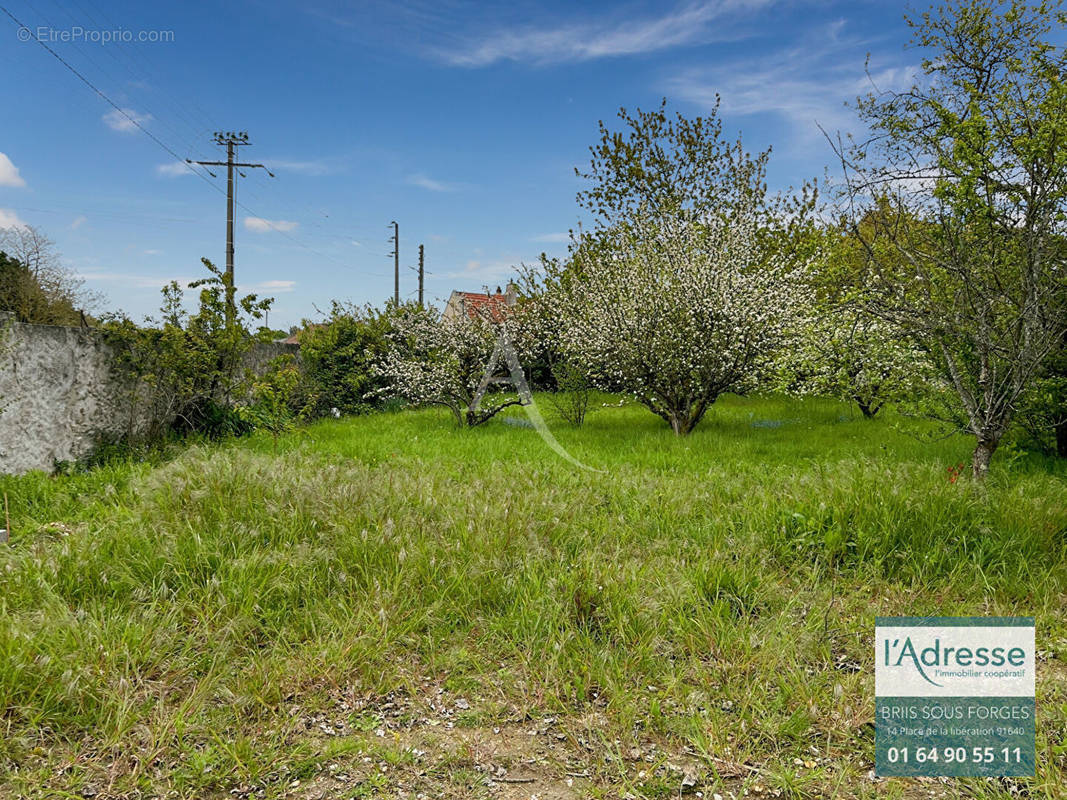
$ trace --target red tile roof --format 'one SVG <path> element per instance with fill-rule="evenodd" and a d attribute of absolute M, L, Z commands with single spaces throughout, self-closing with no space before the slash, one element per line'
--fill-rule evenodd
<path fill-rule="evenodd" d="M 501 293 L 490 294 L 458 291 L 455 293 L 460 296 L 464 309 L 471 318 L 482 317 L 487 317 L 495 322 L 501 321 L 505 315 L 508 304 L 507 294 Z"/>

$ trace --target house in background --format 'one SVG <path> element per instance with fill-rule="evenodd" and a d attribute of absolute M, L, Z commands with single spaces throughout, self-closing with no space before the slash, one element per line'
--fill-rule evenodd
<path fill-rule="evenodd" d="M 518 290 L 514 283 L 509 283 L 506 292 L 497 287 L 496 293 L 452 291 L 443 312 L 442 317 L 446 319 L 465 314 L 471 318 L 486 317 L 494 321 L 501 321 L 506 313 L 507 308 L 514 305 L 517 300 Z"/>

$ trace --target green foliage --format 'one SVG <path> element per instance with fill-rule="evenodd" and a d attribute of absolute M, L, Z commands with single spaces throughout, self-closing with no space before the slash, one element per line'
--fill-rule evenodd
<path fill-rule="evenodd" d="M 868 288 L 870 258 L 863 238 L 842 225 L 825 228 L 818 236 L 814 250 L 819 254 L 811 260 L 808 274 L 814 290 L 815 311 L 803 326 L 794 346 L 783 353 L 776 367 L 780 389 L 793 393 L 826 395 L 856 403 L 865 417 L 873 417 L 889 403 L 914 402 L 931 394 L 935 380 L 935 371 L 928 354 L 910 340 L 902 329 L 864 310 L 863 297 Z M 873 236 L 868 240 L 872 248 L 882 246 Z"/>
<path fill-rule="evenodd" d="M 85 289 L 83 280 L 63 266 L 54 242 L 33 226 L 19 225 L 0 229 L 0 310 L 13 312 L 18 321 L 31 324 L 72 325 L 86 324 L 88 318 L 82 313 L 96 307 L 101 299 L 99 295 Z"/>
<path fill-rule="evenodd" d="M 307 405 L 294 412 L 299 388 L 303 378 L 300 368 L 294 356 L 284 355 L 273 360 L 267 372 L 252 380 L 248 402 L 237 405 L 236 410 L 238 416 L 256 429 L 270 431 L 276 449 L 279 435 L 291 429 L 297 420 L 308 417 L 309 409 Z"/>
<path fill-rule="evenodd" d="M 1067 340 L 1053 352 L 1043 365 L 1032 387 L 1022 398 L 1018 414 L 1019 424 L 1026 432 L 1032 442 L 1045 452 L 1054 453 L 1061 458 L 1067 458 Z"/>
<path fill-rule="evenodd" d="M 755 213 L 759 218 L 758 227 L 768 236 L 809 230 L 816 194 L 815 185 L 805 185 L 799 193 L 769 194 L 765 178 L 770 149 L 751 156 L 740 140 L 729 142 L 724 136 L 718 97 L 706 116 L 689 117 L 668 114 L 666 98 L 655 110 L 618 111 L 622 129 L 612 132 L 602 120 L 599 124 L 599 141 L 590 148 L 591 161 L 588 173 L 575 169 L 576 175 L 588 183 L 576 196 L 580 206 L 593 214 L 597 227 L 607 228 L 630 224 L 636 217 L 665 209 L 691 220 L 730 222 L 736 215 Z"/>
<path fill-rule="evenodd" d="M 869 141 L 853 143 L 842 156 L 854 230 L 861 235 L 864 223 L 874 224 L 879 238 L 889 244 L 884 258 L 876 245 L 867 248 L 873 270 L 864 302 L 871 311 L 902 329 L 934 359 L 955 401 L 945 417 L 976 438 L 971 470 L 976 478 L 983 477 L 1022 397 L 1029 390 L 1049 353 L 1062 340 L 1067 322 L 1062 312 L 1067 284 L 1062 243 L 1067 230 L 1067 88 L 1062 75 L 1067 52 L 1058 33 L 1066 18 L 1058 2 L 971 0 L 967 2 L 942 2 L 908 19 L 915 45 L 923 51 L 921 79 L 906 90 L 873 93 L 858 100 L 859 116 L 873 133 Z"/>
<path fill-rule="evenodd" d="M 368 306 L 345 305 L 334 300 L 329 317 L 321 324 L 305 322 L 303 331 L 300 335 L 301 358 L 304 380 L 300 389 L 303 404 L 309 408 L 312 416 L 324 416 L 336 409 L 343 414 L 365 413 L 381 406 L 382 400 L 379 393 L 386 382 L 372 371 L 372 366 L 385 355 L 388 348 L 387 335 L 391 328 L 392 310 L 383 312 Z"/>
<path fill-rule="evenodd" d="M 260 320 L 273 301 L 250 294 L 242 298 L 238 306 L 243 315 L 228 325 L 226 307 L 227 275 L 206 259 L 202 261 L 210 276 L 190 284 L 190 288 L 199 288 L 198 306 L 191 315 L 183 308 L 184 293 L 176 281 L 164 288 L 160 319 L 141 327 L 122 315 L 107 317 L 100 328 L 114 353 L 116 374 L 128 387 L 130 398 L 127 437 L 156 439 L 173 430 L 184 433 L 200 433 L 212 437 L 246 433 L 251 427 L 234 409 L 248 390 L 250 374 L 244 359 L 259 336 L 249 329 L 246 320 Z"/>

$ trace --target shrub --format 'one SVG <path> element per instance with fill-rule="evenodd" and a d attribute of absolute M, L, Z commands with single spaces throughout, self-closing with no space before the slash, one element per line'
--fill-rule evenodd
<path fill-rule="evenodd" d="M 268 371 L 253 381 L 250 392 L 249 402 L 237 406 L 236 411 L 239 418 L 256 429 L 269 431 L 272 435 L 275 451 L 279 435 L 291 429 L 297 419 L 307 416 L 307 406 L 295 411 L 297 391 L 302 379 L 301 371 L 293 355 L 283 355 L 273 360 Z"/>
<path fill-rule="evenodd" d="M 552 375 L 556 384 L 556 391 L 548 395 L 550 403 L 564 420 L 576 427 L 580 427 L 584 422 L 588 409 L 591 384 L 584 370 L 576 364 L 563 360 L 552 365 Z"/>
<path fill-rule="evenodd" d="M 391 311 L 381 312 L 369 306 L 358 307 L 334 301 L 326 323 L 316 325 L 305 323 L 305 329 L 300 339 L 303 380 L 298 390 L 301 405 L 313 416 L 326 416 L 335 408 L 343 414 L 360 414 L 381 407 L 383 400 L 378 393 L 385 385 L 384 379 L 373 371 L 373 365 L 385 355 L 388 347 L 387 335 L 391 327 Z"/>

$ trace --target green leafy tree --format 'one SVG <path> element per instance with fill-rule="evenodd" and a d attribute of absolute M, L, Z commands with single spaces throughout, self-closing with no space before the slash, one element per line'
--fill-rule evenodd
<path fill-rule="evenodd" d="M 1067 336 L 1043 365 L 1030 389 L 1022 397 L 1018 414 L 1021 426 L 1041 449 L 1055 454 L 1061 458 L 1067 458 Z"/>
<path fill-rule="evenodd" d="M 1062 301 L 1067 270 L 1055 243 L 1067 221 L 1067 86 L 1064 82 L 1065 51 L 1053 34 L 1066 21 L 1058 2 L 944 2 L 918 17 L 909 17 L 914 44 L 924 52 L 920 79 L 908 90 L 876 92 L 858 100 L 859 116 L 874 132 L 870 140 L 840 148 L 854 231 L 867 245 L 871 268 L 864 298 L 866 309 L 900 329 L 930 355 L 952 392 L 940 416 L 976 438 L 971 473 L 982 479 L 1022 397 L 1030 387 L 1067 326 Z M 874 225 L 881 246 L 863 229 L 862 221 Z"/>

